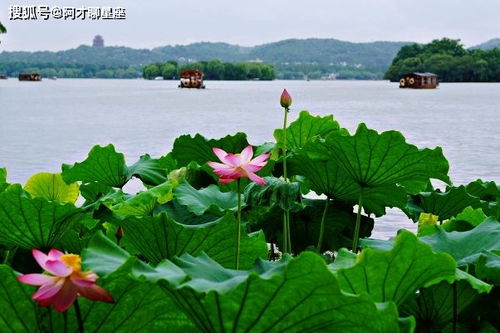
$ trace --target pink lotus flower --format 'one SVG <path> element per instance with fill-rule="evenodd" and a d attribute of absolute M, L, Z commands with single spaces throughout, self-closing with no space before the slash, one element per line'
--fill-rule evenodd
<path fill-rule="evenodd" d="M 222 183 L 229 183 L 239 178 L 246 177 L 255 182 L 262 185 L 266 184 L 265 180 L 254 173 L 263 168 L 267 163 L 267 160 L 271 154 L 263 154 L 253 159 L 253 147 L 250 145 L 243 149 L 241 153 L 236 154 L 228 153 L 219 148 L 213 148 L 212 150 L 222 163 L 212 162 L 208 162 L 208 165 L 214 169 L 214 173 L 220 176 L 219 181 Z"/>
<path fill-rule="evenodd" d="M 292 103 L 292 99 L 290 95 L 287 91 L 288 90 L 284 89 L 281 95 L 280 101 L 280 105 L 284 108 L 288 109 L 291 105 Z"/>
<path fill-rule="evenodd" d="M 40 306 L 46 306 L 53 305 L 56 310 L 60 312 L 66 311 L 74 302 L 77 296 L 80 295 L 91 300 L 113 303 L 114 301 L 111 295 L 102 288 L 95 284 L 98 277 L 93 271 L 81 272 L 81 259 L 79 255 L 71 254 L 65 254 L 60 251 L 53 249 L 46 255 L 35 248 L 32 252 L 35 259 L 42 268 L 47 272 L 54 275 L 42 274 L 29 274 L 18 276 L 17 279 L 22 282 L 27 284 L 41 286 L 31 298 L 38 301 Z"/>

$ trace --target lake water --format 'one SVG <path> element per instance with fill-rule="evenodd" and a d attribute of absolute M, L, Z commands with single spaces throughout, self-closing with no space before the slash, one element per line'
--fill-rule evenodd
<path fill-rule="evenodd" d="M 454 184 L 464 184 L 478 178 L 500 182 L 500 84 L 442 84 L 436 90 L 420 90 L 398 89 L 398 84 L 380 81 L 336 81 L 206 82 L 207 90 L 178 89 L 176 81 L 66 79 L 25 82 L 10 79 L 0 81 L 0 167 L 7 167 L 9 181 L 24 183 L 30 175 L 40 171 L 59 172 L 61 163 L 71 163 L 84 160 L 92 145 L 113 143 L 118 151 L 123 152 L 130 164 L 145 152 L 158 157 L 170 151 L 175 138 L 181 134 L 198 132 L 210 138 L 216 138 L 239 131 L 247 132 L 250 143 L 256 145 L 271 140 L 274 129 L 281 126 L 283 116 L 279 101 L 282 89 L 286 87 L 294 99 L 290 117 L 293 121 L 301 110 L 306 109 L 317 115 L 333 114 L 343 127 L 354 130 L 359 122 L 365 122 L 369 127 L 379 130 L 395 129 L 403 132 L 409 142 L 423 148 L 441 146 L 450 163 L 450 174 Z M 401 212 L 392 209 L 387 216 L 377 220 L 375 237 L 389 237 L 400 227 L 415 228 Z"/>

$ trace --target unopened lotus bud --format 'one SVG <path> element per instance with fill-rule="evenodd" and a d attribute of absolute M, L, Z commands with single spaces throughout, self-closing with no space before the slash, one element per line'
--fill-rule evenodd
<path fill-rule="evenodd" d="M 290 95 L 287 91 L 288 90 L 284 89 L 281 95 L 280 102 L 280 103 L 282 107 L 287 109 L 291 106 L 292 102 L 292 99 Z"/>

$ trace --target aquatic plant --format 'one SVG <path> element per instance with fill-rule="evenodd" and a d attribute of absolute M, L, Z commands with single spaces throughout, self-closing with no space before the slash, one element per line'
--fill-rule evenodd
<path fill-rule="evenodd" d="M 487 331 L 499 327 L 500 241 L 500 187 L 493 182 L 478 180 L 464 186 L 454 186 L 448 175 L 449 166 L 441 148 L 419 148 L 411 144 L 397 131 L 376 132 L 362 123 L 353 134 L 340 126 L 333 116 L 314 116 L 304 110 L 290 125 L 287 120 L 291 99 L 284 94 L 280 100 L 285 112 L 284 126 L 274 132 L 275 141 L 251 146 L 244 132 L 211 140 L 199 135 L 183 135 L 175 140 L 172 151 L 157 159 L 145 154 L 130 166 L 113 145 L 93 147 L 84 161 L 63 165 L 61 174 L 36 173 L 25 185 L 9 184 L 6 169 L 0 169 L 0 308 L 0 332 L 89 332 L 288 332 L 370 332 Z M 419 225 L 418 235 L 403 229 L 389 241 L 369 238 L 374 225 L 389 207 L 399 208 Z M 96 295 L 74 285 L 94 288 L 97 274 L 100 286 L 115 303 L 93 302 Z M 55 302 L 59 281 L 75 282 L 65 303 Z M 133 177 L 146 188 L 138 193 L 126 193 L 126 185 Z M 431 179 L 443 180 L 447 187 L 441 191 L 430 186 Z M 35 305 L 32 294 L 44 305 L 54 304 L 60 312 Z M 50 273 L 36 274 L 37 262 Z M 17 280 L 42 285 L 39 291 Z M 82 322 L 66 320 L 79 313 Z M 78 308 L 70 306 L 78 294 Z M 320 196 L 312 199 L 306 195 L 313 192 Z"/>

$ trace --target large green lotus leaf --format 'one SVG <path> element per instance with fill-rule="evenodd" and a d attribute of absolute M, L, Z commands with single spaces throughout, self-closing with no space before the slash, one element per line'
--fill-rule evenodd
<path fill-rule="evenodd" d="M 147 154 L 140 157 L 139 161 L 134 164 L 128 168 L 127 178 L 138 177 L 145 184 L 155 186 L 165 182 L 170 171 L 174 170 L 176 167 L 176 162 L 170 154 L 157 159 L 152 158 Z"/>
<path fill-rule="evenodd" d="M 262 185 L 254 183 L 249 184 L 245 189 L 245 199 L 247 203 L 252 206 L 269 206 L 267 207 L 277 206 L 284 210 L 297 211 L 302 208 L 300 204 L 302 198 L 299 184 L 296 182 L 287 182 L 281 179 L 273 177 L 264 177 L 266 184 Z"/>
<path fill-rule="evenodd" d="M 461 317 L 463 311 L 476 300 L 478 295 L 477 291 L 472 288 L 469 283 L 462 281 L 457 281 L 455 287 L 445 281 L 443 281 L 438 284 L 426 288 L 422 288 L 414 297 L 409 297 L 406 302 L 399 307 L 400 314 L 406 316 L 414 316 L 417 321 L 417 332 L 441 332 L 453 319 L 453 296 L 454 292 L 452 288 L 456 288 L 456 296 L 457 312 Z"/>
<path fill-rule="evenodd" d="M 162 204 L 172 200 L 174 195 L 173 192 L 177 184 L 175 181 L 168 180 L 163 183 L 154 187 L 153 187 L 146 191 L 140 192 L 138 194 L 116 204 L 110 207 L 113 212 L 121 216 L 146 216 L 151 215 L 157 203 Z"/>
<path fill-rule="evenodd" d="M 483 203 L 482 208 L 486 215 L 496 217 L 494 218 L 500 219 L 500 186 L 497 186 L 495 182 L 484 182 L 478 179 L 476 181 L 469 183 L 466 187 L 468 193 L 472 195 L 481 199 Z"/>
<path fill-rule="evenodd" d="M 460 232 L 447 232 L 439 227 L 434 227 L 438 230 L 434 234 L 420 238 L 420 240 L 431 245 L 434 251 L 448 253 L 455 258 L 459 266 L 476 263 L 481 253 L 489 251 L 500 251 L 500 223 L 491 217 L 470 231 Z"/>
<path fill-rule="evenodd" d="M 203 254 L 196 258 L 186 254 L 175 260 L 175 265 L 168 261 L 161 262 L 155 269 L 150 267 L 135 265 L 132 271 L 133 275 L 159 283 L 169 295 L 175 298 L 177 304 L 202 332 L 330 332 L 334 331 L 357 332 L 399 332 L 397 310 L 394 303 L 376 304 L 368 296 L 343 294 L 334 275 L 327 268 L 322 258 L 314 253 L 306 252 L 293 259 L 288 258 L 276 263 L 261 261 L 250 271 L 237 271 L 224 268 Z M 128 258 L 117 246 L 99 234 L 92 242 L 86 254 L 86 262 L 93 271 L 106 273 Z M 110 258 L 116 254 L 116 258 Z"/>
<path fill-rule="evenodd" d="M 496 183 L 492 181 L 483 182 L 483 181 L 479 179 L 475 181 L 470 183 L 466 187 L 468 193 L 474 196 L 478 197 L 482 200 L 487 201 L 496 201 L 496 199 L 500 197 L 500 186 L 496 185 Z"/>
<path fill-rule="evenodd" d="M 17 280 L 13 271 L 8 265 L 0 265 L 0 332 L 5 333 L 16 333 L 39 332 L 39 325 L 36 314 L 37 306 L 31 300 L 31 288 L 21 283 Z"/>
<path fill-rule="evenodd" d="M 38 197 L 43 198 L 49 201 L 54 201 L 62 203 L 75 203 L 79 195 L 79 189 L 78 184 L 74 183 L 70 184 L 65 183 L 60 173 L 55 173 L 41 172 L 30 177 L 26 183 L 24 189 L 33 197 Z"/>
<path fill-rule="evenodd" d="M 183 182 L 174 189 L 175 200 L 181 204 L 187 206 L 188 210 L 197 215 L 201 215 L 208 211 L 208 212 L 213 213 L 218 215 L 222 215 L 224 211 L 228 210 L 233 211 L 237 211 L 237 194 L 233 192 L 221 192 L 218 186 L 214 185 L 213 184 L 205 188 L 198 190 L 193 187 L 187 182 Z"/>
<path fill-rule="evenodd" d="M 193 161 L 201 165 L 205 164 L 209 161 L 218 161 L 216 155 L 212 152 L 212 148 L 216 147 L 232 153 L 240 153 L 248 144 L 246 134 L 240 132 L 232 136 L 229 135 L 220 139 L 215 139 L 209 140 L 197 133 L 193 138 L 191 135 L 182 135 L 175 140 L 173 145 L 172 156 L 177 162 L 179 167 L 186 166 Z"/>
<path fill-rule="evenodd" d="M 481 279 L 492 283 L 498 286 L 500 285 L 500 250 L 495 252 L 490 252 L 482 253 L 479 257 L 476 263 L 475 268 L 475 273 L 477 277 Z"/>
<path fill-rule="evenodd" d="M 439 217 L 439 221 L 443 221 L 455 216 L 463 211 L 467 207 L 477 208 L 481 206 L 480 199 L 467 193 L 465 186 L 461 186 L 448 188 L 446 192 L 441 192 L 438 190 L 431 192 L 422 192 L 412 197 L 409 207 L 406 211 L 407 215 L 415 221 L 417 221 L 421 212 L 430 213 Z"/>
<path fill-rule="evenodd" d="M 447 161 L 443 155 L 441 148 L 419 150 L 416 146 L 406 143 L 404 136 L 398 131 L 387 131 L 380 134 L 373 130 L 369 129 L 362 122 L 354 135 L 340 135 L 332 132 L 321 144 L 314 145 L 315 151 L 310 150 L 308 153 L 314 158 L 323 159 L 331 159 L 346 172 L 361 186 L 365 188 L 382 187 L 397 184 L 403 185 L 409 193 L 417 193 L 425 188 L 430 178 L 440 179 L 445 182 L 450 183 L 447 173 L 449 166 Z"/>
<path fill-rule="evenodd" d="M 107 195 L 111 192 L 115 191 L 111 186 L 105 185 L 99 182 L 90 182 L 92 183 L 80 184 L 80 192 L 83 198 L 85 198 L 86 202 L 85 204 L 90 204 Z"/>
<path fill-rule="evenodd" d="M 82 211 L 71 204 L 63 204 L 46 200 L 42 198 L 33 198 L 22 189 L 20 185 L 15 184 L 6 189 L 4 192 L 0 193 L 0 244 L 11 246 L 18 246 L 27 249 L 40 248 L 38 249 L 50 248 L 70 226 L 73 219 L 78 218 Z"/>
<path fill-rule="evenodd" d="M 341 167 L 332 160 L 314 159 L 307 154 L 308 150 L 314 150 L 315 143 L 310 143 L 304 147 L 303 152 L 293 155 L 289 160 L 289 169 L 291 175 L 299 175 L 303 176 L 309 181 L 310 189 L 319 195 L 323 194 L 330 198 L 354 204 L 358 202 L 361 191 L 363 191 L 363 206 L 366 212 L 380 216 L 385 214 L 385 207 L 396 207 L 403 208 L 406 206 L 407 196 L 405 189 L 395 184 L 381 187 L 363 188 Z"/>
<path fill-rule="evenodd" d="M 125 162 L 125 156 L 121 153 L 117 153 L 113 145 L 109 144 L 108 146 L 102 147 L 97 145 L 92 148 L 88 155 L 87 159 L 80 163 L 76 163 L 72 166 L 65 164 L 62 165 L 62 178 L 68 183 L 79 181 L 86 183 L 94 182 L 96 181 L 112 187 L 122 187 L 128 180 L 127 176 L 128 172 Z"/>
<path fill-rule="evenodd" d="M 88 244 L 90 240 L 97 231 L 102 229 L 102 224 L 97 220 L 92 218 L 90 214 L 82 215 L 80 219 L 75 219 L 68 230 L 64 232 L 64 233 L 56 243 L 54 247 L 63 251 L 69 253 L 79 254 Z"/>
<path fill-rule="evenodd" d="M 6 168 L 0 168 L 0 193 L 4 191 L 9 185 L 7 182 L 7 172 Z"/>
<path fill-rule="evenodd" d="M 443 223 L 442 226 L 445 231 L 466 231 L 471 229 L 477 226 L 481 223 L 486 220 L 487 216 L 483 212 L 482 208 L 473 209 L 471 206 L 467 207 L 460 213 L 450 220 Z M 436 229 L 432 230 L 436 232 Z M 433 232 L 429 233 L 432 234 Z"/>
<path fill-rule="evenodd" d="M 402 230 L 395 239 L 393 248 L 389 251 L 370 248 L 365 248 L 358 257 L 354 265 L 348 268 L 343 265 L 339 267 L 334 263 L 329 266 L 335 273 L 342 289 L 347 292 L 356 294 L 367 293 L 377 302 L 393 301 L 398 305 L 403 303 L 407 297 L 414 294 L 420 288 L 453 277 L 455 273 L 455 262 L 452 257 L 444 253 L 433 253 L 431 247 L 424 243 L 420 242 L 414 234 L 408 231 Z M 347 250 L 343 248 L 337 256 L 343 256 Z"/>
<path fill-rule="evenodd" d="M 158 285 L 131 278 L 130 271 L 136 259 L 130 259 L 114 273 L 99 280 L 99 284 L 109 292 L 115 299 L 116 304 L 110 304 L 99 302 L 94 302 L 82 299 L 81 304 L 83 318 L 86 332 L 120 332 L 124 333 L 133 332 L 142 332 L 146 333 L 153 332 L 180 332 L 185 333 L 197 331 L 191 322 L 170 297 L 165 294 Z"/>
<path fill-rule="evenodd" d="M 199 225 L 186 225 L 178 223 L 162 213 L 154 217 L 134 218 L 127 218 L 120 223 L 124 230 L 123 244 L 131 243 L 149 262 L 156 265 L 164 259 L 171 259 L 184 253 L 199 255 L 202 251 L 206 253 L 214 260 L 225 267 L 233 268 L 235 264 L 236 234 L 237 221 L 231 213 L 213 222 Z M 260 232 L 248 235 L 243 231 L 240 246 L 240 268 L 245 269 L 251 268 L 257 258 L 267 258 L 268 252 L 264 234 Z"/>
<path fill-rule="evenodd" d="M 195 225 L 202 224 L 215 221 L 220 218 L 220 215 L 213 214 L 206 211 L 203 215 L 197 215 L 188 210 L 187 206 L 182 205 L 175 200 L 171 200 L 165 204 L 156 206 L 153 215 L 156 215 L 162 212 L 164 212 L 170 217 L 174 220 L 182 224 L 191 225 Z"/>
<path fill-rule="evenodd" d="M 334 120 L 333 115 L 328 115 L 324 117 L 318 116 L 313 116 L 306 110 L 300 112 L 299 117 L 288 126 L 287 131 L 287 148 L 291 151 L 297 151 L 304 147 L 305 144 L 317 137 L 324 137 L 333 132 L 338 132 L 340 129 L 338 122 Z M 273 132 L 277 143 L 277 147 L 282 147 L 284 142 L 284 134 L 283 129 L 277 129 Z"/>
<path fill-rule="evenodd" d="M 164 288 L 181 302 L 186 312 L 202 331 L 219 332 L 330 332 L 338 331 L 359 332 L 398 332 L 396 308 L 393 303 L 375 305 L 367 296 L 347 295 L 341 291 L 335 278 L 328 270 L 321 257 L 310 252 L 306 252 L 293 259 L 275 263 L 262 262 L 249 272 L 229 271 L 219 266 L 207 257 L 202 255 L 198 259 L 185 255 L 174 262 L 191 278 L 187 282 L 174 285 L 163 282 Z"/>

